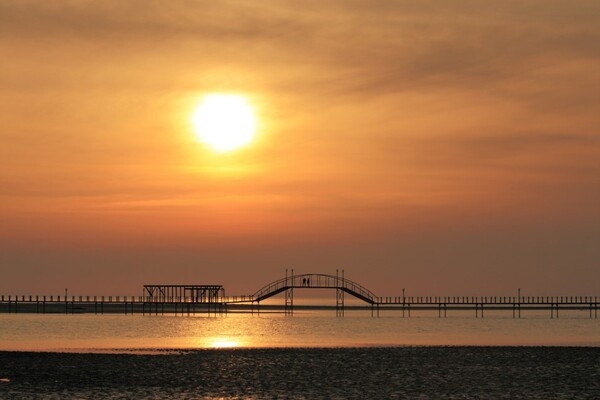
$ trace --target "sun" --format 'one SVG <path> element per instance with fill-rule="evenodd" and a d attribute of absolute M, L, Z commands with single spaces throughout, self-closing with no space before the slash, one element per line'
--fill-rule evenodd
<path fill-rule="evenodd" d="M 196 135 L 200 141 L 218 152 L 228 152 L 238 149 L 247 145 L 253 140 L 257 123 L 254 111 L 252 107 L 244 96 L 229 94 L 212 94 L 205 96 L 192 115 L 192 122 Z"/>
<path fill-rule="evenodd" d="M 210 347 L 213 348 L 235 348 L 239 346 L 239 344 L 237 341 L 225 338 L 218 338 L 214 340 L 210 343 Z"/>

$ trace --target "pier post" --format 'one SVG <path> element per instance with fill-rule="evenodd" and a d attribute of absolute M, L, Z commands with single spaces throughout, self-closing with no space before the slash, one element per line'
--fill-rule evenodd
<path fill-rule="evenodd" d="M 341 288 L 340 284 L 339 283 L 339 270 L 336 269 L 336 280 L 335 284 L 336 288 L 336 316 L 339 317 L 343 317 L 344 315 L 344 292 Z M 342 270 L 342 279 L 344 279 L 344 270 Z"/>
<path fill-rule="evenodd" d="M 403 288 L 402 291 L 402 316 L 404 319 L 405 315 L 405 288 Z"/>
<path fill-rule="evenodd" d="M 483 303 L 478 303 L 477 301 L 475 302 L 476 318 L 478 317 L 478 309 L 481 308 L 481 318 L 483 318 Z"/>
<path fill-rule="evenodd" d="M 288 283 L 288 273 L 286 268 L 286 278 L 285 285 L 286 289 L 284 295 L 285 299 L 285 303 L 284 308 L 285 315 L 293 315 L 293 289 L 295 284 L 294 271 L 295 270 L 291 269 L 291 284 Z"/>
<path fill-rule="evenodd" d="M 293 286 L 291 287 L 285 291 L 285 314 L 288 315 L 293 315 Z"/>
<path fill-rule="evenodd" d="M 341 317 L 345 316 L 344 315 L 344 291 L 337 287 L 336 292 L 336 316 Z"/>

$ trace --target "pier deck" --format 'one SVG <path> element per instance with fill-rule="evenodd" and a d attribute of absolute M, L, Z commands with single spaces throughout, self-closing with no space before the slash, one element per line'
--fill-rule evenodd
<path fill-rule="evenodd" d="M 251 295 L 239 296 L 226 296 L 222 285 L 144 285 L 144 296 L 74 296 L 4 295 L 0 296 L 0 313 L 91 313 L 96 314 L 115 313 L 153 315 L 169 313 L 185 315 L 203 313 L 219 315 L 225 313 L 230 309 L 255 311 L 260 313 L 260 303 L 267 299 L 280 294 L 284 294 L 284 304 L 280 306 L 271 306 L 269 308 L 281 310 L 287 314 L 293 314 L 294 306 L 294 290 L 317 289 L 331 289 L 336 291 L 336 305 L 323 305 L 318 308 L 335 308 L 337 316 L 344 316 L 346 294 L 365 302 L 363 307 L 353 305 L 353 309 L 368 309 L 374 317 L 384 310 L 402 310 L 402 316 L 410 317 L 411 313 L 420 310 L 438 311 L 438 317 L 446 317 L 450 310 L 474 311 L 476 317 L 484 317 L 484 312 L 503 310 L 510 310 L 514 318 L 520 318 L 523 310 L 543 310 L 550 311 L 550 318 L 559 318 L 559 310 L 570 310 L 589 311 L 589 318 L 598 318 L 599 296 L 388 296 L 380 297 L 359 284 L 345 278 L 342 270 L 342 275 L 312 274 L 293 275 L 293 269 L 291 274 L 272 282 Z"/>

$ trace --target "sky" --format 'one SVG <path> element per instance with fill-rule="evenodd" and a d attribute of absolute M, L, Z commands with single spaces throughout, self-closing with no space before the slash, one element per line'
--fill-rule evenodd
<path fill-rule="evenodd" d="M 600 3 L 596 1 L 328 1 L 51 1 L 0 1 L 0 294 L 80 294 L 141 295 L 143 284 L 222 284 L 230 295 L 251 294 L 287 272 L 335 274 L 338 269 L 379 296 L 410 295 L 516 295 L 519 287 L 524 295 L 600 295 Z M 190 119 L 203 96 L 213 93 L 237 94 L 247 99 L 257 114 L 256 138 L 248 147 L 219 154 L 198 140 Z"/>

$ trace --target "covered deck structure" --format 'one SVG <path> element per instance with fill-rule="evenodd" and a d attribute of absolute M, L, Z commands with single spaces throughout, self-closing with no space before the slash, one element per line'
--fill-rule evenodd
<path fill-rule="evenodd" d="M 225 291 L 222 285 L 143 285 L 143 296 L 147 302 L 179 302 L 202 303 L 221 303 L 225 301 Z"/>

